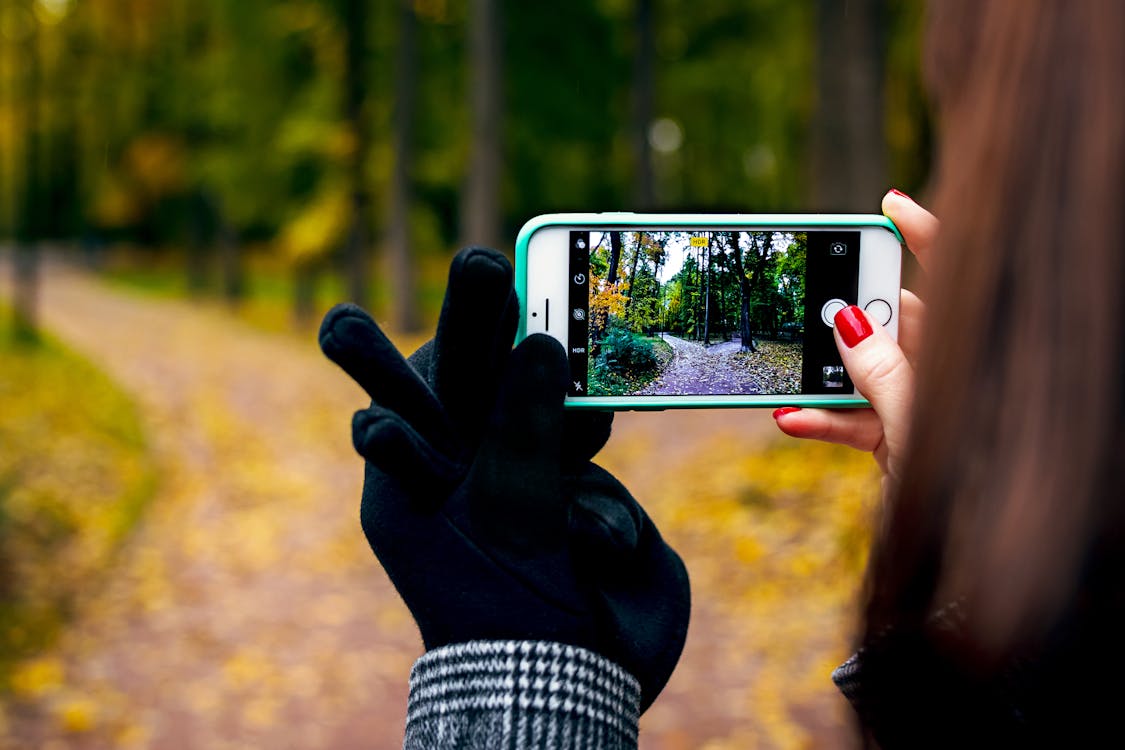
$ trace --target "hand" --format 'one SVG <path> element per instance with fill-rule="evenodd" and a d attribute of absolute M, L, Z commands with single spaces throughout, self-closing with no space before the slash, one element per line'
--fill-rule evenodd
<path fill-rule="evenodd" d="M 777 410 L 774 415 L 779 428 L 788 435 L 844 444 L 873 454 L 885 476 L 896 476 L 906 448 L 914 389 L 914 364 L 918 351 L 925 309 L 920 299 L 904 288 L 900 296 L 900 319 L 898 344 L 879 324 L 869 320 L 859 307 L 846 308 L 836 316 L 834 336 L 845 367 L 860 393 L 872 404 L 872 408 L 849 410 L 819 409 Z M 927 268 L 938 225 L 937 219 L 904 194 L 892 191 L 883 196 L 882 210 L 895 224 L 923 269 Z"/>
<path fill-rule="evenodd" d="M 370 545 L 415 618 L 427 649 L 476 640 L 540 640 L 573 644 L 599 653 L 629 671 L 641 684 L 643 711 L 663 688 L 683 649 L 690 606 L 687 574 L 679 557 L 666 545 L 645 512 L 617 480 L 589 460 L 608 440 L 611 414 L 563 412 L 570 368 L 561 345 L 545 335 L 531 336 L 512 351 L 518 313 L 510 266 L 502 254 L 469 248 L 454 259 L 435 338 L 406 361 L 364 311 L 352 305 L 339 305 L 326 315 L 319 334 L 322 349 L 370 394 L 372 405 L 354 415 L 353 442 L 367 462 L 360 519 Z"/>

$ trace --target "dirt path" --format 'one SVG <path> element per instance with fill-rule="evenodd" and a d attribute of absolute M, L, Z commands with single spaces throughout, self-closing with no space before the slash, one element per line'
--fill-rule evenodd
<path fill-rule="evenodd" d="M 135 297 L 111 289 L 54 264 L 46 271 L 42 294 L 43 322 L 52 332 L 96 361 L 139 399 L 162 473 L 158 496 L 111 578 L 81 604 L 80 617 L 58 648 L 65 676 L 59 689 L 35 704 L 22 706 L 8 719 L 18 747 L 45 747 L 52 739 L 74 748 L 128 746 L 174 748 L 277 747 L 400 748 L 408 671 L 421 648 L 409 617 L 370 554 L 356 520 L 362 468 L 349 444 L 348 414 L 365 400 L 361 392 L 319 355 L 314 343 L 263 335 L 231 321 L 221 311 Z M 67 723 L 92 726 L 88 732 L 66 734 Z"/>
<path fill-rule="evenodd" d="M 44 275 L 42 306 L 45 327 L 94 360 L 139 399 L 162 473 L 158 495 L 106 582 L 93 584 L 71 628 L 45 662 L 60 669 L 60 679 L 35 700 L 0 707 L 0 748 L 159 748 L 163 750 L 247 748 L 401 748 L 409 668 L 422 649 L 413 622 L 368 549 L 357 520 L 362 466 L 349 444 L 349 414 L 367 400 L 360 390 L 321 356 L 313 340 L 265 334 L 234 321 L 220 309 L 136 296 L 107 286 L 78 271 L 51 264 Z M 716 740 L 760 723 L 740 690 L 756 667 L 749 657 L 732 662 L 754 621 L 716 616 L 708 589 L 696 589 L 688 648 L 664 696 L 643 720 L 641 747 L 647 750 L 735 747 Z M 712 443 L 750 449 L 776 434 L 767 412 L 711 410 L 618 415 L 614 438 L 600 458 L 640 499 L 655 497 L 684 460 Z M 693 569 L 713 568 L 710 540 L 674 539 Z M 689 499 L 677 497 L 649 508 L 661 527 L 689 508 Z M 0 269 L 0 290 L 10 282 Z"/>
<path fill-rule="evenodd" d="M 638 391 L 638 395 L 656 395 L 674 393 L 689 395 L 757 394 L 761 390 L 752 373 L 734 359 L 732 355 L 738 352 L 738 344 L 734 342 L 721 343 L 706 347 L 697 342 L 688 341 L 665 332 L 661 337 L 673 348 L 673 358 L 666 370 L 644 388 Z"/>

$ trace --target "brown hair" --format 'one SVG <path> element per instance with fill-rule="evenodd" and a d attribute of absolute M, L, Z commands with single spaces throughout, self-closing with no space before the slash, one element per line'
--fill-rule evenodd
<path fill-rule="evenodd" d="M 946 602 L 959 601 L 967 619 L 957 650 L 984 663 L 1035 647 L 1088 599 L 1125 588 L 1121 542 L 1125 534 L 1123 383 L 1125 379 L 1125 222 L 1125 4 L 1116 0 L 993 0 L 948 0 L 931 6 L 926 76 L 938 109 L 940 138 L 934 210 L 942 221 L 927 297 L 929 309 L 908 453 L 901 474 L 889 487 L 885 520 L 869 567 L 866 639 L 904 622 L 923 628 Z"/>

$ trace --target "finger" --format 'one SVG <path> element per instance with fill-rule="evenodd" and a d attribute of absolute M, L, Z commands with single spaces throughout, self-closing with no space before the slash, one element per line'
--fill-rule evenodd
<path fill-rule="evenodd" d="M 872 322 L 863 310 L 855 306 L 850 306 L 837 313 L 834 319 L 834 335 L 845 367 L 859 392 L 869 401 L 882 422 L 886 448 L 889 456 L 902 456 L 906 441 L 910 408 L 913 396 L 914 372 L 902 350 L 881 325 Z"/>
<path fill-rule="evenodd" d="M 915 255 L 923 269 L 929 268 L 931 261 L 931 249 L 935 243 L 940 221 L 907 195 L 891 189 L 882 199 L 882 211 L 898 228 L 908 249 Z"/>
<path fill-rule="evenodd" d="M 353 443 L 358 453 L 370 463 L 411 491 L 410 495 L 435 508 L 463 475 L 462 467 L 432 446 L 397 414 L 377 405 L 357 412 L 353 418 Z"/>
<path fill-rule="evenodd" d="M 780 409 L 775 414 L 775 422 L 781 431 L 792 437 L 816 440 L 844 445 L 866 452 L 873 452 L 883 438 L 882 424 L 874 409 L 800 409 L 792 411 Z"/>
<path fill-rule="evenodd" d="M 434 394 L 366 312 L 351 303 L 333 307 L 326 315 L 320 328 L 319 339 L 320 345 L 325 354 L 347 372 L 372 398 L 375 403 L 397 413 L 418 432 L 431 440 L 445 433 L 446 420 Z"/>
<path fill-rule="evenodd" d="M 530 548 L 539 543 L 560 543 L 565 536 L 566 516 L 560 466 L 563 425 L 563 405 L 569 371 L 566 356 L 560 344 L 548 335 L 536 334 L 526 339 L 513 350 L 500 390 L 497 403 L 468 480 L 473 489 L 474 504 L 470 512 L 475 527 L 493 532 Z"/>
<path fill-rule="evenodd" d="M 898 342 L 909 362 L 914 365 L 921 350 L 925 304 L 912 292 L 903 288 L 900 295 Z"/>
<path fill-rule="evenodd" d="M 612 411 L 576 411 L 570 410 L 564 412 L 563 441 L 563 464 L 568 467 L 577 467 L 593 458 L 607 442 L 611 434 L 613 415 Z"/>
<path fill-rule="evenodd" d="M 511 265 L 501 253 L 483 248 L 469 248 L 457 254 L 451 265 L 447 290 L 437 329 L 432 356 L 432 382 L 439 399 L 454 423 L 470 435 L 478 430 L 492 404 L 500 373 L 511 350 L 517 324 L 519 305 L 514 289 Z"/>

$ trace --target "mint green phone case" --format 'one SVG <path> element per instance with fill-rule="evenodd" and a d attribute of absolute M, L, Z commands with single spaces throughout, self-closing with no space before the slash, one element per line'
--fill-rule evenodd
<path fill-rule="evenodd" d="M 903 239 L 896 226 L 886 216 L 875 214 L 660 214 L 617 212 L 599 213 L 568 213 L 540 215 L 529 220 L 519 231 L 515 248 L 515 284 L 521 307 L 517 342 L 527 337 L 526 320 L 523 312 L 527 307 L 527 256 L 532 235 L 543 228 L 563 226 L 618 228 L 624 230 L 639 227 L 691 228 L 695 227 L 740 229 L 841 228 L 881 227 L 890 230 L 902 244 Z M 769 408 L 781 406 L 860 407 L 869 405 L 864 398 L 824 398 L 817 395 L 806 396 L 787 394 L 774 396 L 753 395 L 740 402 L 736 396 L 727 401 L 717 402 L 693 396 L 676 396 L 646 397 L 646 403 L 636 403 L 637 396 L 599 396 L 588 401 L 575 402 L 568 398 L 566 404 L 567 408 L 599 410 L 662 410 L 670 408 Z"/>

